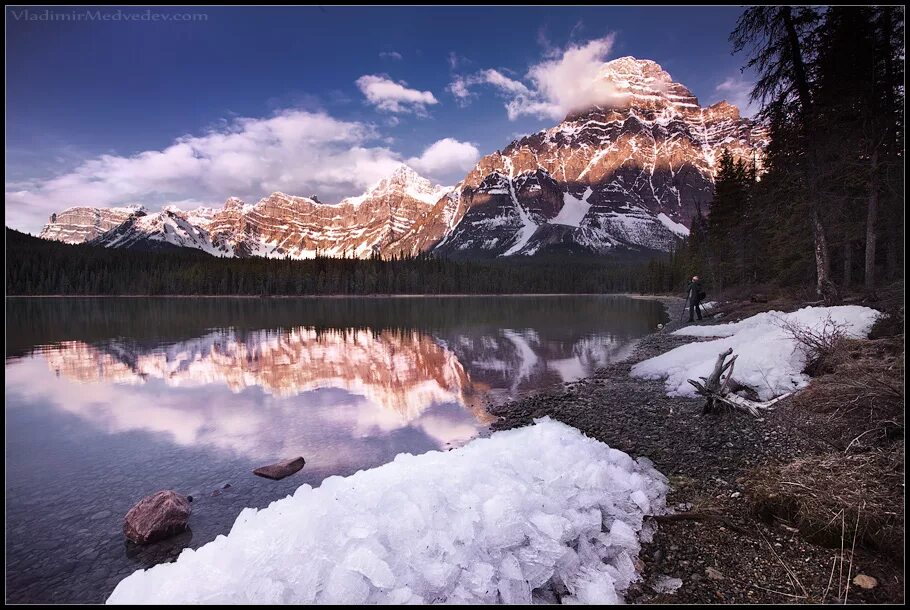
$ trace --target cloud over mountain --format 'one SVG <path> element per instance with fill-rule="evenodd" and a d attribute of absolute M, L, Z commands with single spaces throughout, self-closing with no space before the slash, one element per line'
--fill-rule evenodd
<path fill-rule="evenodd" d="M 447 89 L 461 105 L 466 105 L 475 94 L 471 89 L 482 84 L 492 86 L 506 101 L 505 105 L 510 121 L 526 115 L 561 120 L 570 112 L 599 104 L 605 104 L 615 99 L 616 91 L 611 82 L 600 77 L 600 69 L 613 48 L 614 34 L 609 35 L 580 44 L 571 44 L 562 49 L 548 48 L 542 60 L 530 66 L 524 78 L 525 82 L 508 77 L 497 69 L 486 69 L 470 75 L 456 75 Z"/>
<path fill-rule="evenodd" d="M 445 138 L 436 142 L 423 151 L 422 155 L 408 159 L 407 163 L 421 173 L 432 177 L 445 176 L 457 171 L 466 172 L 470 170 L 481 156 L 477 147 L 467 142 L 461 142 L 452 138 Z"/>
<path fill-rule="evenodd" d="M 715 92 L 718 98 L 724 98 L 733 105 L 738 107 L 742 115 L 750 117 L 754 116 L 758 110 L 759 104 L 751 100 L 751 92 L 754 86 L 754 82 L 747 80 L 741 74 L 737 74 L 729 77 L 715 87 Z"/>

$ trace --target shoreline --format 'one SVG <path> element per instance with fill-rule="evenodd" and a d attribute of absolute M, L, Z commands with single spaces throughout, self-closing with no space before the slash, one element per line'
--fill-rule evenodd
<path fill-rule="evenodd" d="M 688 324 L 679 321 L 683 298 L 654 296 L 666 306 L 669 323 L 639 340 L 629 357 L 602 368 L 592 376 L 501 405 L 487 407 L 499 419 L 490 426 L 493 431 L 523 426 L 542 416 L 552 417 L 636 458 L 646 457 L 670 480 L 667 513 L 691 513 L 695 518 L 660 520 L 653 541 L 642 545 L 638 567 L 642 578 L 625 592 L 626 603 L 815 603 L 824 599 L 836 601 L 831 593 L 832 563 L 841 550 L 809 543 L 792 524 L 759 520 L 749 501 L 749 471 L 814 455 L 826 449 L 819 437 L 794 425 L 790 401 L 781 402 L 779 408 L 759 420 L 742 414 L 703 415 L 702 400 L 666 397 L 663 380 L 631 378 L 630 368 L 635 363 L 699 339 L 672 335 L 673 331 Z M 876 554 L 857 548 L 852 560 L 852 574 L 876 574 L 883 585 L 870 590 L 849 587 L 850 602 L 885 603 L 903 599 L 901 569 Z M 658 584 L 669 577 L 682 579 L 682 587 L 669 594 Z M 702 325 L 716 321 L 709 316 Z M 716 515 L 712 520 L 697 515 Z"/>

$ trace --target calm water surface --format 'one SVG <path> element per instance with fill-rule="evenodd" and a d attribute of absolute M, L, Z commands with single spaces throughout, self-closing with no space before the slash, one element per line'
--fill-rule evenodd
<path fill-rule="evenodd" d="M 666 320 L 658 302 L 608 296 L 297 299 L 92 298 L 7 300 L 6 407 L 6 581 L 8 602 L 100 602 L 132 571 L 176 558 L 183 547 L 197 547 L 228 531 L 237 515 L 246 506 L 264 507 L 306 483 L 317 486 L 326 476 L 346 475 L 391 461 L 400 452 L 420 453 L 459 446 L 485 432 L 491 419 L 484 406 L 579 378 L 628 353 L 636 339 Z M 191 532 L 145 548 L 124 542 L 121 518 L 138 499 L 163 488 L 194 496 Z M 306 468 L 281 482 L 252 476 L 252 468 L 299 455 L 306 457 Z"/>

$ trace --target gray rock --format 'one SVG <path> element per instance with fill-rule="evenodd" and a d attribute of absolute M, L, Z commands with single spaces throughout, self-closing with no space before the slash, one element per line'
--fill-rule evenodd
<path fill-rule="evenodd" d="M 274 464 L 261 467 L 254 470 L 252 473 L 258 476 L 275 480 L 280 480 L 297 472 L 304 467 L 305 461 L 303 457 L 298 457 Z"/>
<path fill-rule="evenodd" d="M 723 574 L 718 570 L 712 567 L 705 568 L 705 573 L 707 577 L 713 580 L 723 580 L 724 578 Z"/>

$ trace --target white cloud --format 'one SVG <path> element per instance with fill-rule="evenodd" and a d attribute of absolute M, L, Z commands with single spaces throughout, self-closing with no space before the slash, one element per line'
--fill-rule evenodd
<path fill-rule="evenodd" d="M 545 25 L 538 28 L 537 37 L 537 42 L 543 51 L 543 57 L 548 58 L 557 57 L 560 53 L 559 47 L 553 44 L 550 39 L 547 26 Z"/>
<path fill-rule="evenodd" d="M 427 147 L 419 157 L 413 157 L 407 160 L 407 164 L 423 175 L 442 182 L 454 175 L 462 175 L 471 170 L 480 157 L 480 152 L 477 147 L 468 142 L 461 142 L 452 138 L 444 138 Z"/>
<path fill-rule="evenodd" d="M 466 57 L 458 55 L 455 51 L 450 51 L 447 57 L 447 61 L 451 70 L 455 70 L 463 66 L 473 63 L 471 60 Z"/>
<path fill-rule="evenodd" d="M 525 95 L 529 94 L 528 88 L 522 83 L 506 76 L 494 69 L 489 69 L 481 71 L 480 75 L 484 82 L 493 86 L 502 91 L 507 93 Z"/>
<path fill-rule="evenodd" d="M 413 112 L 419 115 L 426 114 L 426 105 L 433 105 L 439 103 L 431 91 L 422 91 L 408 88 L 405 82 L 396 82 L 384 75 L 365 75 L 356 80 L 356 84 L 369 102 L 380 110 L 395 113 L 408 113 Z"/>
<path fill-rule="evenodd" d="M 602 38 L 593 40 L 582 46 L 571 46 L 564 50 L 560 57 L 542 62 L 531 67 L 528 72 L 528 77 L 534 84 L 535 91 L 542 100 L 546 102 L 545 111 L 537 109 L 533 103 L 529 107 L 528 114 L 539 114 L 543 111 L 552 118 L 562 119 L 568 112 L 594 105 L 608 103 L 615 98 L 615 88 L 610 81 L 598 77 L 600 69 L 613 46 L 613 34 Z"/>
<path fill-rule="evenodd" d="M 561 120 L 572 111 L 600 104 L 608 104 L 616 99 L 616 90 L 611 82 L 599 77 L 600 69 L 613 47 L 614 35 L 610 34 L 583 44 L 572 44 L 561 50 L 551 46 L 542 32 L 539 36 L 545 49 L 544 60 L 530 67 L 525 78 L 529 84 L 508 77 L 495 69 L 486 69 L 469 76 L 457 75 L 447 88 L 461 105 L 468 104 L 473 94 L 470 87 L 483 84 L 491 85 L 503 96 L 508 99 L 505 105 L 510 121 L 525 115 Z"/>
<path fill-rule="evenodd" d="M 742 77 L 742 75 L 738 74 L 726 79 L 715 87 L 715 91 L 718 95 L 718 102 L 722 97 L 739 109 L 742 116 L 753 117 L 760 109 L 760 105 L 750 99 L 750 95 L 755 83 Z"/>
<path fill-rule="evenodd" d="M 473 95 L 469 89 L 470 84 L 466 78 L 461 76 L 456 76 L 455 78 L 446 88 L 455 98 L 457 103 L 461 106 L 465 106 Z"/>
<path fill-rule="evenodd" d="M 223 127 L 200 136 L 183 136 L 162 150 L 145 151 L 131 156 L 102 155 L 83 162 L 71 171 L 46 180 L 19 181 L 7 184 L 6 197 L 7 223 L 31 231 L 38 231 L 50 213 L 75 205 L 106 206 L 140 202 L 150 207 L 179 200 L 190 200 L 219 207 L 228 196 L 235 195 L 251 201 L 277 190 L 293 193 L 317 193 L 326 202 L 361 192 L 393 170 L 401 160 L 401 155 L 377 143 L 378 135 L 373 127 L 363 123 L 338 120 L 324 113 L 289 109 L 267 118 L 237 118 Z"/>
<path fill-rule="evenodd" d="M 379 57 L 383 59 L 402 60 L 403 57 L 401 53 L 395 51 L 379 52 Z"/>
<path fill-rule="evenodd" d="M 446 88 L 455 98 L 457 103 L 464 108 L 476 94 L 471 91 L 471 87 L 484 84 L 492 86 L 502 95 L 508 98 L 519 96 L 528 96 L 530 92 L 525 84 L 506 76 L 496 69 L 486 69 L 472 75 L 464 76 L 456 75 L 453 80 Z"/>

